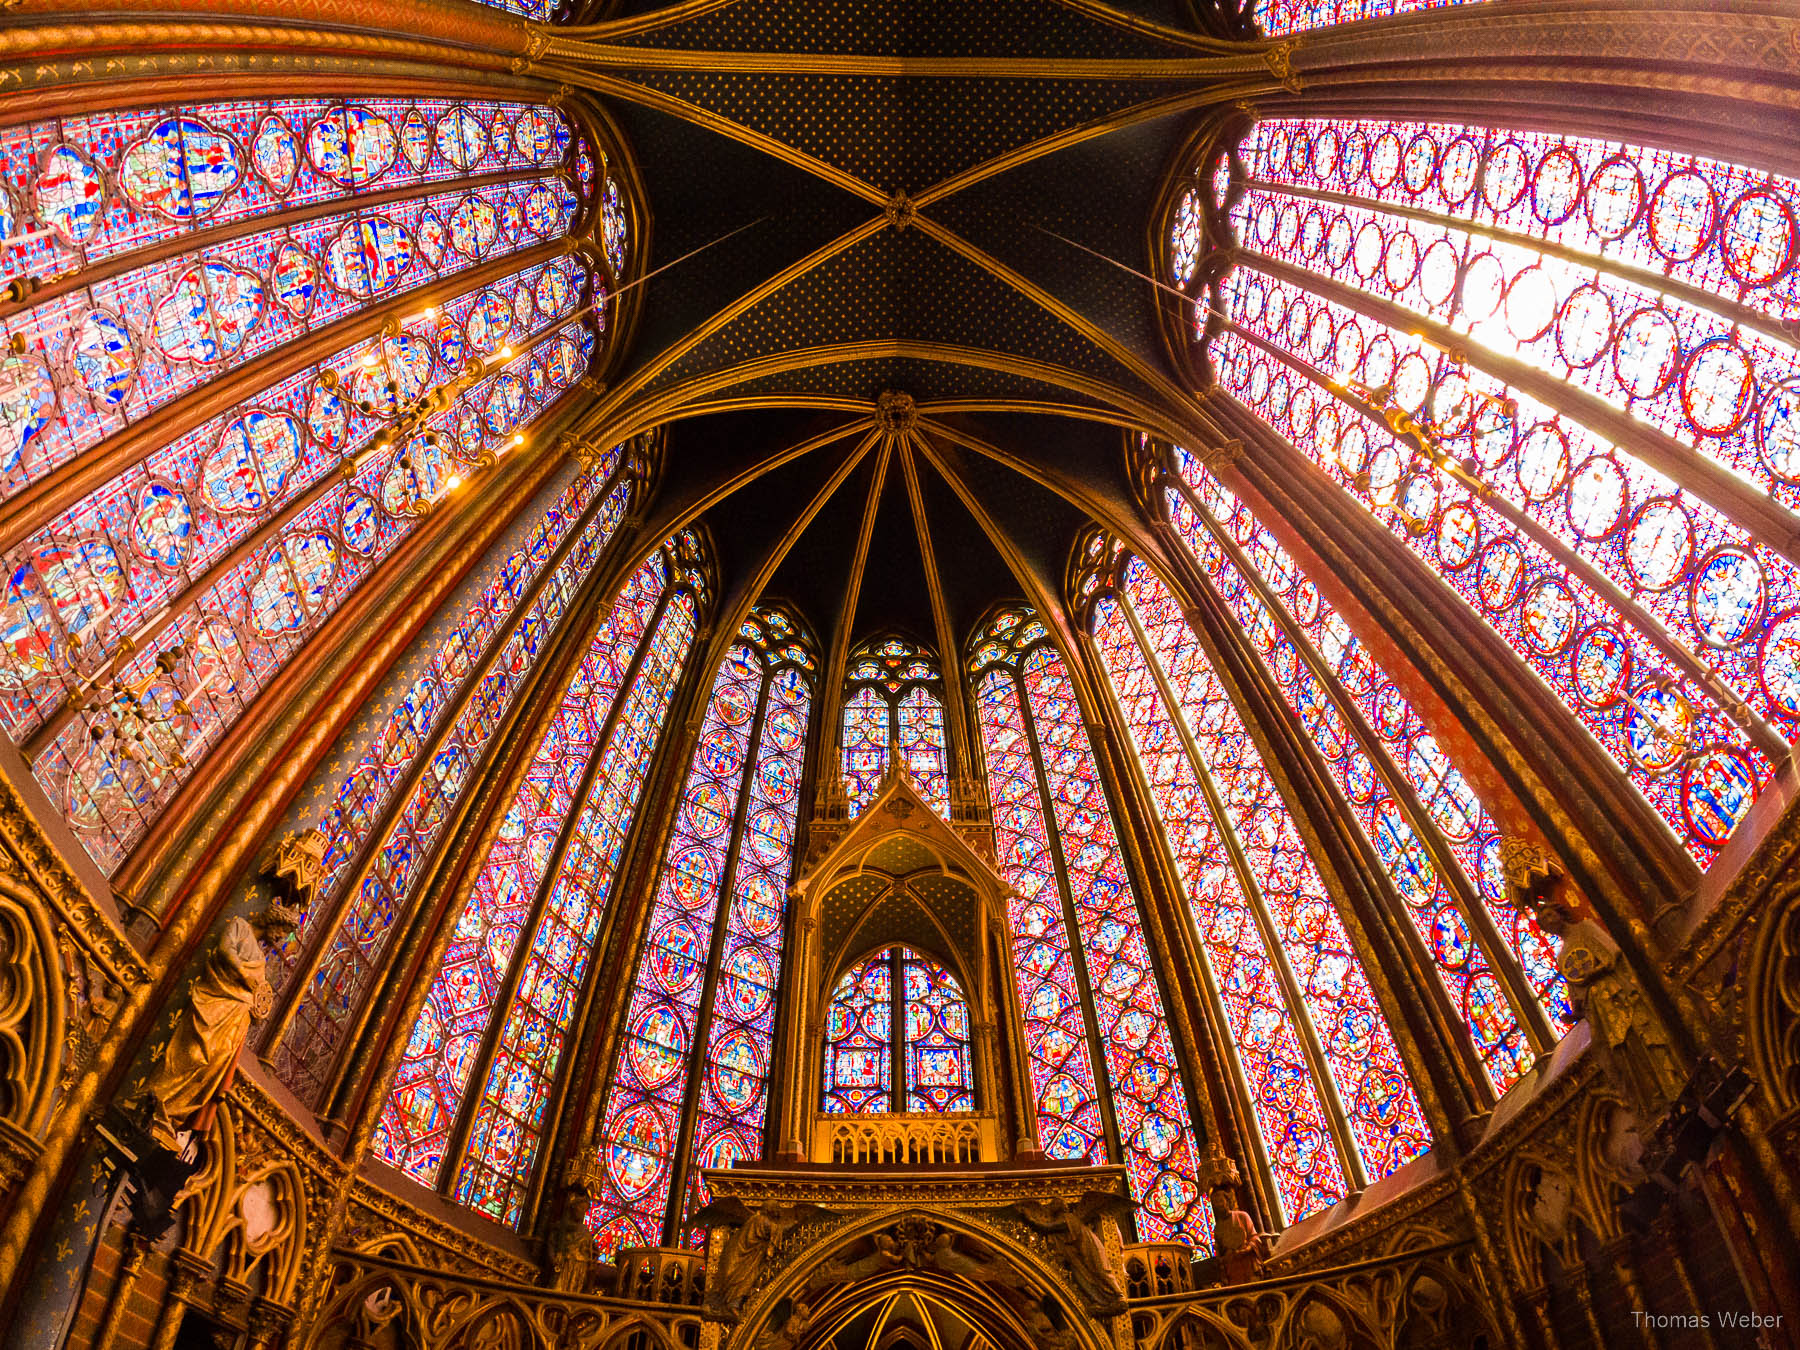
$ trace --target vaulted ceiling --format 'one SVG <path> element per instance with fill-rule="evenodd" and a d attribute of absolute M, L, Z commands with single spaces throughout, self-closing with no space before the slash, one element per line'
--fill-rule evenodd
<path fill-rule="evenodd" d="M 1150 215 L 1161 180 L 1201 111 L 1277 86 L 1265 47 L 1202 32 L 1179 0 L 1133 0 L 1129 10 L 1087 0 L 700 1 L 567 31 L 540 56 L 540 69 L 599 94 L 638 156 L 647 201 L 649 252 L 641 321 L 589 424 L 612 435 L 669 425 L 658 519 L 671 520 L 703 498 L 729 586 L 772 566 L 767 592 L 794 599 L 822 633 L 832 631 L 867 519 L 868 578 L 856 607 L 852 640 L 891 625 L 933 639 L 927 570 L 941 574 L 946 615 L 958 642 L 992 601 L 1020 594 L 1021 583 L 988 536 L 999 535 L 1042 580 L 1054 579 L 1084 514 L 1126 502 L 1120 426 L 1191 427 L 1192 404 L 1158 337 L 1150 270 Z M 911 464 L 866 439 L 876 398 L 887 389 L 910 395 L 922 416 Z M 1007 456 L 1064 485 L 1060 494 L 1005 465 Z M 937 558 L 921 556 L 925 523 Z"/>

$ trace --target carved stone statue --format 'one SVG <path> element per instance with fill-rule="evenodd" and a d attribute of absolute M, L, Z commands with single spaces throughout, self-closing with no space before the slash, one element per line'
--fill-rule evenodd
<path fill-rule="evenodd" d="M 1618 948 L 1594 920 L 1579 916 L 1564 902 L 1552 896 L 1536 910 L 1539 926 L 1563 941 L 1557 967 L 1567 982 L 1572 1006 L 1590 1024 L 1594 1046 L 1612 1083 L 1623 1093 L 1640 1121 L 1654 1123 L 1664 1118 L 1689 1080 L 1663 1026 L 1636 980 L 1622 965 Z"/>
<path fill-rule="evenodd" d="M 1235 1284 L 1255 1279 L 1271 1253 L 1268 1238 L 1257 1230 L 1253 1216 L 1237 1207 L 1236 1191 L 1230 1184 L 1219 1183 L 1211 1189 L 1210 1198 L 1214 1217 L 1215 1247 L 1227 1282 Z"/>
<path fill-rule="evenodd" d="M 1125 1290 L 1108 1261 L 1104 1247 L 1094 1227 L 1109 1213 L 1116 1219 L 1130 1213 L 1129 1202 L 1110 1192 L 1088 1191 L 1078 1206 L 1072 1208 L 1058 1196 L 1046 1201 L 1021 1201 L 1000 1212 L 1013 1215 L 1048 1237 L 1070 1268 L 1078 1292 L 1097 1316 L 1110 1316 L 1125 1310 Z"/>
<path fill-rule="evenodd" d="M 929 1255 L 928 1264 L 941 1272 L 983 1282 L 1009 1284 L 1017 1283 L 1017 1277 L 1010 1267 L 1001 1261 L 974 1256 L 960 1249 L 958 1235 L 945 1231 L 938 1234 Z"/>
<path fill-rule="evenodd" d="M 594 1243 L 592 1233 L 574 1208 L 569 1206 L 550 1228 L 547 1237 L 553 1288 L 561 1291 L 579 1293 L 587 1292 L 594 1256 Z"/>
<path fill-rule="evenodd" d="M 795 1300 L 787 1317 L 777 1326 L 767 1329 L 757 1344 L 759 1350 L 793 1350 L 805 1336 L 811 1325 L 812 1315 L 810 1305 L 802 1301 Z"/>
<path fill-rule="evenodd" d="M 1061 1350 L 1076 1343 L 1070 1330 L 1057 1328 L 1042 1307 L 1034 1303 L 1022 1309 L 1022 1320 L 1031 1336 L 1032 1343 L 1046 1350 Z"/>
<path fill-rule="evenodd" d="M 235 1074 L 237 1056 L 246 1041 L 253 1020 L 267 1015 L 273 1005 L 273 991 L 265 975 L 265 954 L 256 929 L 246 917 L 231 917 L 199 973 L 189 985 L 186 1006 L 180 1011 L 167 1044 L 145 1088 L 155 1107 L 154 1129 L 165 1144 L 178 1148 L 177 1132 L 211 1122 L 195 1119 L 228 1089 Z"/>
<path fill-rule="evenodd" d="M 1663 1120 L 1690 1080 L 1664 1026 L 1631 973 L 1624 968 L 1618 946 L 1595 920 L 1582 914 L 1572 899 L 1563 870 L 1545 850 L 1527 840 L 1503 840 L 1500 852 L 1510 903 L 1533 913 L 1542 930 L 1562 940 L 1557 966 L 1568 985 L 1571 1006 L 1590 1026 L 1593 1047 L 1606 1074 L 1647 1130 Z"/>
<path fill-rule="evenodd" d="M 1570 1222 L 1573 1209 L 1573 1189 L 1569 1178 L 1561 1172 L 1547 1167 L 1534 1166 L 1525 1173 L 1520 1201 L 1525 1226 L 1541 1243 L 1566 1256 L 1568 1250 L 1564 1243 L 1570 1234 Z"/>
<path fill-rule="evenodd" d="M 800 1223 L 835 1216 L 833 1211 L 806 1204 L 765 1204 L 753 1210 L 736 1198 L 714 1201 L 692 1216 L 694 1227 L 726 1227 L 730 1230 L 721 1250 L 717 1269 L 709 1273 L 707 1295 L 709 1312 L 734 1318 L 768 1272 L 768 1262 L 778 1244 Z"/>
<path fill-rule="evenodd" d="M 809 1290 L 815 1290 L 838 1284 L 852 1284 L 896 1268 L 903 1263 L 895 1237 L 886 1233 L 878 1233 L 872 1236 L 873 1251 L 853 1261 L 830 1261 L 823 1263 L 817 1268 L 809 1281 Z"/>

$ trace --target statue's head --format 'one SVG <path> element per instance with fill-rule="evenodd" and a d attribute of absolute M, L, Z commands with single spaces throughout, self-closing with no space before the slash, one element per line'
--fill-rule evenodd
<path fill-rule="evenodd" d="M 251 916 L 249 920 L 259 939 L 265 946 L 275 946 L 296 931 L 304 920 L 304 910 L 272 901 L 266 908 Z"/>

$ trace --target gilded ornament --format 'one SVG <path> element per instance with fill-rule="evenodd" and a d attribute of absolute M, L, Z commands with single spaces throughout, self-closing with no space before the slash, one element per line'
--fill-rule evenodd
<path fill-rule="evenodd" d="M 296 915 L 295 927 L 316 898 L 326 874 L 324 860 L 329 841 L 318 828 L 285 834 L 277 844 L 268 872 L 288 904 L 283 908 Z"/>
<path fill-rule="evenodd" d="M 888 224 L 897 230 L 903 231 L 913 224 L 917 216 L 916 206 L 904 191 L 899 191 L 887 200 L 883 208 L 883 214 Z"/>
<path fill-rule="evenodd" d="M 885 390 L 876 399 L 875 421 L 878 428 L 885 433 L 897 435 L 911 432 L 917 423 L 917 411 L 915 402 L 911 395 L 902 391 Z"/>

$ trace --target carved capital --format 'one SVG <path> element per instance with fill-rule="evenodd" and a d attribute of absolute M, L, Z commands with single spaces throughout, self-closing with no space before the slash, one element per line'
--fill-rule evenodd
<path fill-rule="evenodd" d="M 1500 842 L 1499 851 L 1508 902 L 1515 907 L 1529 911 L 1538 909 L 1550 899 L 1564 876 L 1561 866 L 1543 847 L 1529 840 L 1507 837 Z"/>
<path fill-rule="evenodd" d="M 287 833 L 278 841 L 267 870 L 267 875 L 287 901 L 295 908 L 303 912 L 308 909 L 316 897 L 326 873 L 324 858 L 330 843 L 323 832 L 315 827 Z"/>

